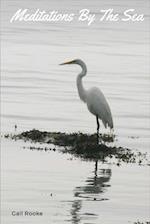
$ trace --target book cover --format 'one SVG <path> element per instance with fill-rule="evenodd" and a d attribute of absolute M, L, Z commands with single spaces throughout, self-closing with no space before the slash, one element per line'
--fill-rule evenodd
<path fill-rule="evenodd" d="M 128 0 L 124 1 L 114 0 L 89 1 L 67 0 L 1 0 L 1 7 L 1 224 L 8 224 L 108 224 L 150 224 L 150 194 L 149 190 L 150 184 L 149 171 L 150 121 L 149 114 L 150 110 L 149 45 L 150 20 L 149 0 Z"/>

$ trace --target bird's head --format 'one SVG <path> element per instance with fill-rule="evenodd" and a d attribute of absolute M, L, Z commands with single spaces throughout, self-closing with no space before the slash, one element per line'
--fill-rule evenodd
<path fill-rule="evenodd" d="M 85 63 L 80 59 L 76 59 L 74 60 L 69 61 L 59 64 L 62 65 L 72 64 L 76 64 L 80 66 L 81 66 L 82 70 L 82 72 L 80 74 L 81 77 L 85 76 L 87 72 L 87 68 Z"/>
<path fill-rule="evenodd" d="M 75 64 L 82 65 L 84 62 L 83 61 L 79 59 L 75 59 L 75 60 L 68 61 L 60 64 L 61 65 L 71 64 Z"/>

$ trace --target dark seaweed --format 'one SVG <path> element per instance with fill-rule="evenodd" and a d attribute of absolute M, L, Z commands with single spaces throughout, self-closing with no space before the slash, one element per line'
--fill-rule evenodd
<path fill-rule="evenodd" d="M 54 146 L 61 146 L 61 151 L 65 153 L 71 153 L 71 154 L 84 159 L 89 159 L 105 161 L 109 158 L 110 159 L 114 158 L 117 159 L 117 166 L 121 165 L 121 162 L 130 163 L 137 163 L 141 166 L 142 162 L 147 160 L 146 155 L 147 157 L 147 154 L 136 151 L 134 151 L 130 149 L 121 147 L 111 146 L 113 144 L 109 143 L 114 141 L 115 136 L 101 135 L 100 136 L 100 142 L 104 142 L 97 144 L 96 142 L 96 138 L 97 138 L 96 134 L 92 134 L 74 133 L 69 134 L 58 132 L 51 132 L 41 131 L 34 129 L 29 131 L 28 131 L 15 135 L 5 135 L 6 138 L 12 137 L 11 138 L 16 140 L 21 139 L 25 141 L 30 141 L 35 143 L 37 142 L 42 143 L 53 144 Z M 41 147 L 35 147 L 31 146 L 30 149 L 33 150 L 33 149 L 42 150 L 46 151 L 51 150 L 55 151 L 57 149 L 54 147 L 55 148 Z"/>

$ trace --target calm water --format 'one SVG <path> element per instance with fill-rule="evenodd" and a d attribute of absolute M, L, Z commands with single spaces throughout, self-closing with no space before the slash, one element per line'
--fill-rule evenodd
<path fill-rule="evenodd" d="M 104 1 L 61 1 L 32 1 L 12 1 L 4 0 L 2 4 L 2 69 L 1 82 L 2 88 L 1 92 L 2 98 L 2 133 L 13 132 L 16 123 L 19 131 L 35 128 L 42 130 L 71 132 L 78 131 L 93 133 L 96 128 L 95 118 L 88 111 L 86 107 L 79 99 L 76 87 L 76 76 L 80 70 L 77 66 L 68 66 L 62 67 L 57 64 L 69 59 L 80 58 L 86 62 L 88 69 L 88 74 L 84 81 L 85 87 L 98 86 L 104 93 L 111 107 L 115 126 L 115 130 L 118 140 L 116 144 L 148 152 L 150 144 L 149 140 L 150 122 L 149 118 L 150 108 L 149 103 L 150 85 L 149 74 L 149 1 L 142 1 L 136 0 L 120 2 L 116 0 Z M 10 210 L 17 209 L 31 209 L 43 211 L 45 217 L 33 219 L 32 223 L 103 223 L 126 223 L 139 219 L 148 221 L 148 167 L 128 166 L 119 167 L 100 164 L 97 177 L 94 173 L 94 163 L 70 159 L 70 157 L 55 153 L 34 152 L 22 150 L 23 143 L 12 143 L 4 140 L 4 146 L 2 150 L 3 161 L 3 187 L 4 193 L 3 200 L 4 210 L 3 223 L 28 223 L 32 221 L 24 217 L 14 219 L 10 214 Z M 86 8 L 97 14 L 100 9 L 113 8 L 115 12 L 120 13 L 129 8 L 135 8 L 137 12 L 145 14 L 145 21 L 141 23 L 105 22 L 95 22 L 89 27 L 86 22 L 80 23 L 75 20 L 71 23 L 28 23 L 23 22 L 9 23 L 10 18 L 18 8 L 28 8 L 34 12 L 37 8 L 50 11 L 56 9 L 61 12 L 76 13 L 81 9 Z M 93 201 L 94 196 L 98 201 Z M 51 192 L 54 196 L 50 197 Z"/>
<path fill-rule="evenodd" d="M 95 172 L 95 166 L 94 162 L 88 162 L 77 159 L 73 159 L 70 155 L 63 154 L 51 151 L 50 152 L 38 151 L 32 151 L 28 149 L 23 149 L 22 146 L 29 146 L 29 143 L 15 142 L 4 141 L 2 145 L 4 150 L 2 152 L 2 207 L 3 211 L 2 224 L 31 223 L 49 224 L 58 223 L 67 223 L 80 224 L 78 223 L 97 224 L 102 223 L 107 224 L 124 223 L 122 224 L 132 223 L 138 220 L 145 221 L 149 220 L 149 166 L 124 165 L 120 167 L 108 164 L 98 164 L 98 173 Z M 25 210 L 43 212 L 43 217 L 16 217 L 11 215 L 11 211 L 27 211 Z"/>

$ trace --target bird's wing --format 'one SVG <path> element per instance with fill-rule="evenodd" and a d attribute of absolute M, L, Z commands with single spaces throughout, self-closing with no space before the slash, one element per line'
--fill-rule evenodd
<path fill-rule="evenodd" d="M 113 122 L 110 108 L 107 102 L 105 97 L 101 91 L 97 87 L 93 87 L 87 91 L 87 104 L 88 108 L 92 114 L 97 115 L 102 121 L 105 127 L 107 127 L 107 125 L 111 128 L 113 128 Z"/>

